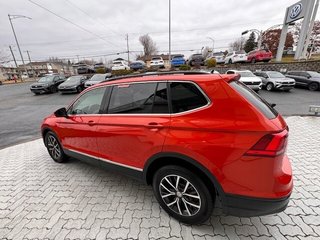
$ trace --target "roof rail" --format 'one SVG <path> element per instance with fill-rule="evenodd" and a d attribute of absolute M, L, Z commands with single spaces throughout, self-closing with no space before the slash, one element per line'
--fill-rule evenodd
<path fill-rule="evenodd" d="M 122 79 L 133 78 L 142 77 L 153 76 L 172 75 L 193 75 L 206 74 L 210 74 L 210 72 L 200 71 L 168 71 L 164 72 L 149 72 L 138 74 L 134 74 L 118 76 L 112 77 L 107 79 L 101 82 L 103 82 L 112 81 Z"/>

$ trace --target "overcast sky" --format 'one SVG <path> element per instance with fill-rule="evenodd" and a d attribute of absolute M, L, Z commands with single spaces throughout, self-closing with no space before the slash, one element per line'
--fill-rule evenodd
<path fill-rule="evenodd" d="M 20 59 L 8 18 L 8 14 L 15 15 L 25 15 L 33 19 L 14 19 L 13 22 L 25 61 L 27 58 L 26 50 L 30 51 L 32 61 L 44 60 L 51 56 L 70 59 L 76 61 L 78 54 L 81 61 L 83 58 L 99 60 L 101 55 L 107 55 L 126 51 L 126 43 L 125 36 L 128 32 L 130 50 L 134 51 L 130 56 L 131 60 L 143 49 L 138 40 L 142 34 L 149 34 L 156 43 L 160 53 L 168 53 L 168 0 L 68 0 L 32 0 L 84 29 L 81 29 L 26 0 L 2 0 L 0 4 L 0 50 L 9 56 L 9 45 L 12 45 L 17 59 Z M 215 39 L 215 51 L 227 49 L 230 42 L 240 37 L 241 33 L 245 30 L 254 28 L 264 30 L 272 26 L 283 22 L 286 7 L 295 3 L 298 0 L 269 0 L 265 1 L 257 0 L 172 0 L 172 53 L 182 53 L 187 56 L 198 51 L 204 46 L 212 46 L 212 42 L 208 37 Z M 117 57 L 115 54 L 101 58 L 109 60 Z M 319 19 L 319 12 L 316 18 Z"/>

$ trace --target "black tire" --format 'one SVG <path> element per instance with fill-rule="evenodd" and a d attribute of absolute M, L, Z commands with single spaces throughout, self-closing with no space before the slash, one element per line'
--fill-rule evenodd
<path fill-rule="evenodd" d="M 50 89 L 51 94 L 52 93 L 56 93 L 57 91 L 57 87 L 55 86 L 51 86 Z"/>
<path fill-rule="evenodd" d="M 189 224 L 199 224 L 207 220 L 211 215 L 213 210 L 214 202 L 213 196 L 209 191 L 207 187 L 199 177 L 192 172 L 182 167 L 173 165 L 169 165 L 161 168 L 153 175 L 153 191 L 160 205 L 169 215 L 182 222 Z M 174 186 L 176 185 L 170 185 L 166 179 L 175 184 L 178 182 L 178 190 Z M 190 205 L 191 202 L 194 206 Z M 184 194 L 190 194 L 187 196 Z M 170 203 L 173 203 L 170 207 Z M 169 196 L 164 197 L 165 195 Z M 187 188 L 185 188 L 187 184 Z"/>
<path fill-rule="evenodd" d="M 266 90 L 268 91 L 272 91 L 274 87 L 273 83 L 268 83 L 266 86 Z"/>
<path fill-rule="evenodd" d="M 256 63 L 256 59 L 254 58 L 252 58 L 251 62 L 252 64 Z"/>
<path fill-rule="evenodd" d="M 68 158 L 65 154 L 62 148 L 59 140 L 57 136 L 51 131 L 50 131 L 46 133 L 45 138 L 45 145 L 47 149 L 49 154 L 54 161 L 58 163 L 62 163 L 66 161 Z"/>
<path fill-rule="evenodd" d="M 319 84 L 315 82 L 313 82 L 308 85 L 308 89 L 311 91 L 315 91 L 319 89 Z"/>
<path fill-rule="evenodd" d="M 232 61 L 232 59 L 229 59 L 228 63 L 230 64 L 234 63 Z"/>
<path fill-rule="evenodd" d="M 79 85 L 76 89 L 78 94 L 79 93 L 82 91 L 82 87 L 80 86 Z"/>
<path fill-rule="evenodd" d="M 40 93 L 34 93 L 34 95 L 40 95 Z"/>

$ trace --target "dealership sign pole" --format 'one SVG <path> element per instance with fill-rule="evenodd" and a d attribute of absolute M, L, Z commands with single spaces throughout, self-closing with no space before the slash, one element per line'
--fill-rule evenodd
<path fill-rule="evenodd" d="M 301 55 L 306 42 L 306 39 L 309 28 L 311 26 L 310 21 L 311 23 L 311 18 L 315 3 L 316 0 L 302 0 L 291 6 L 287 8 L 287 9 L 281 34 L 277 53 L 276 61 L 280 62 L 282 59 L 283 52 L 289 24 L 294 22 L 300 19 L 304 18 L 302 26 L 300 33 L 299 40 L 296 51 L 295 55 L 295 59 L 299 59 Z"/>

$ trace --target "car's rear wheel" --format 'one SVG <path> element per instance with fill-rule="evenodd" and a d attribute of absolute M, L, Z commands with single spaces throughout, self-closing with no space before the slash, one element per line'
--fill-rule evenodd
<path fill-rule="evenodd" d="M 256 59 L 254 58 L 252 58 L 251 63 L 254 63 L 252 64 L 256 63 Z"/>
<path fill-rule="evenodd" d="M 266 90 L 268 91 L 272 91 L 274 87 L 273 83 L 268 83 L 266 86 Z"/>
<path fill-rule="evenodd" d="M 232 61 L 232 59 L 229 59 L 228 63 L 230 64 L 234 63 Z"/>
<path fill-rule="evenodd" d="M 170 215 L 180 221 L 189 224 L 198 224 L 207 220 L 211 215 L 214 204 L 214 199 L 206 186 L 202 180 L 192 172 L 182 167 L 171 165 L 163 167 L 156 172 L 153 178 L 153 191 L 161 207 Z"/>
<path fill-rule="evenodd" d="M 319 84 L 317 83 L 313 83 L 315 82 L 311 83 L 308 85 L 308 89 L 311 91 L 315 91 L 319 89 Z"/>
<path fill-rule="evenodd" d="M 49 131 L 45 136 L 45 145 L 52 159 L 56 162 L 61 163 L 67 160 L 68 158 L 65 154 L 62 148 L 58 138 L 53 132 Z"/>

